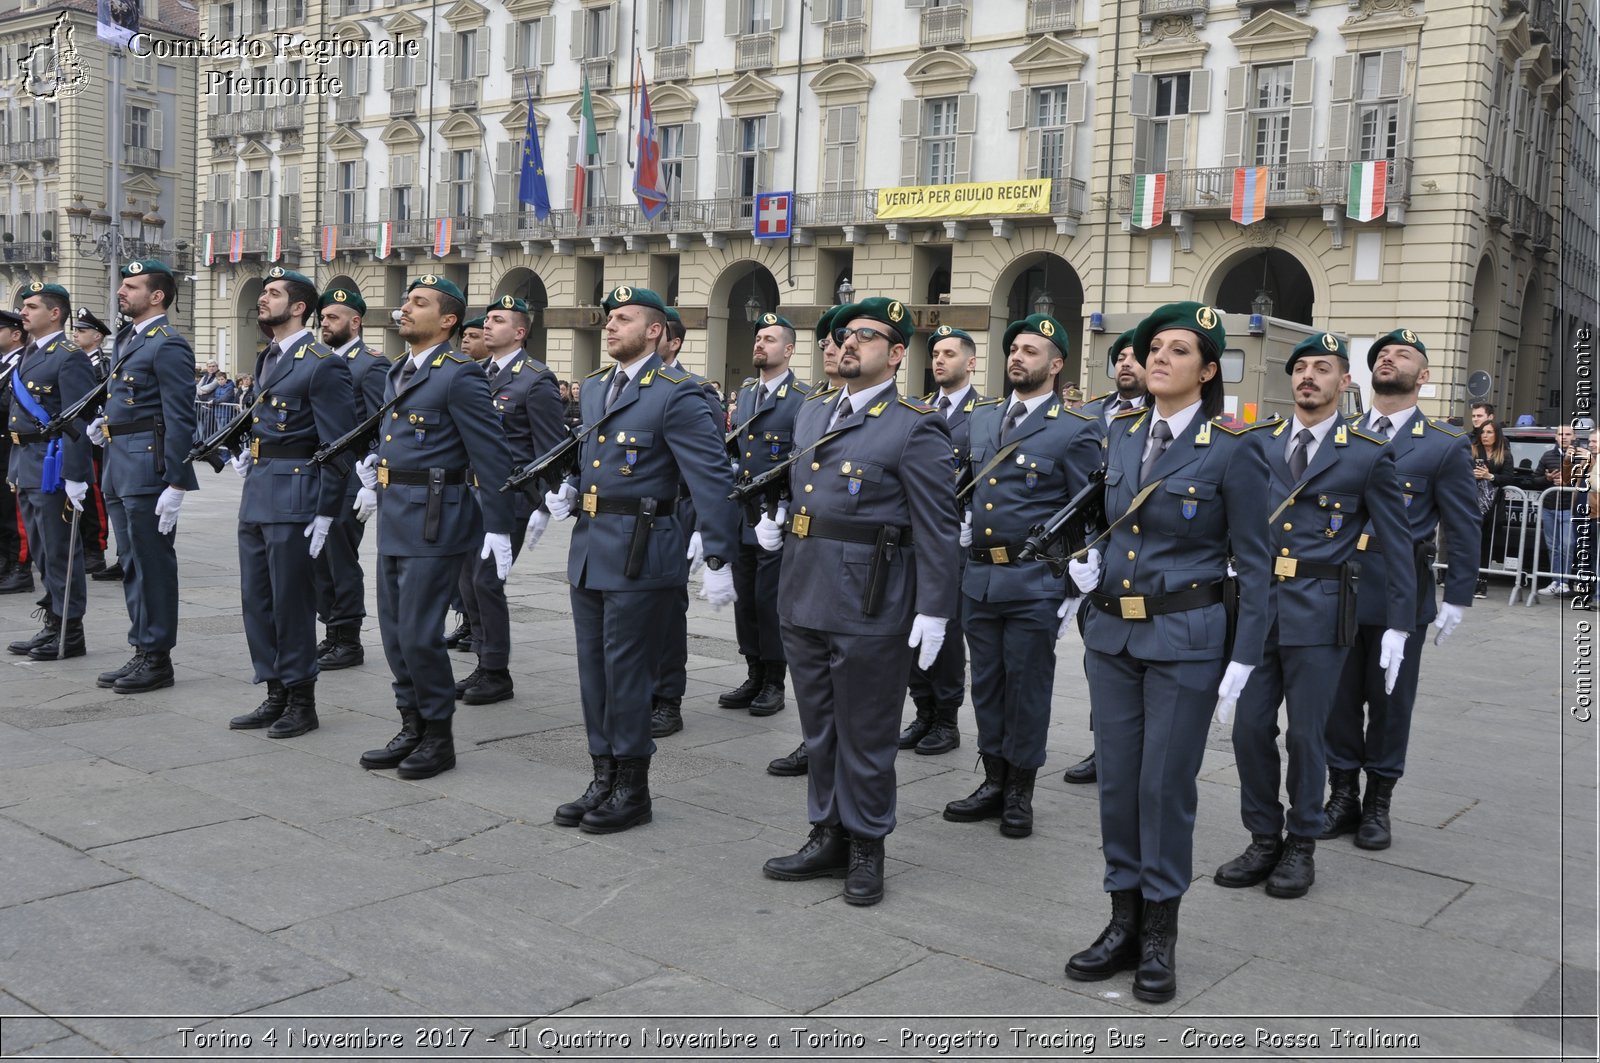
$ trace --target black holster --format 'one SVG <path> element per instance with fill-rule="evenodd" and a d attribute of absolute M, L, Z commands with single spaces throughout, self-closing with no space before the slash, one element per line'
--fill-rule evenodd
<path fill-rule="evenodd" d="M 438 541 L 442 511 L 445 469 L 437 467 L 428 469 L 427 494 L 424 527 L 424 541 L 430 543 Z"/>
<path fill-rule="evenodd" d="M 1224 661 L 1231 661 L 1236 632 L 1239 603 L 1239 582 L 1237 577 L 1229 575 L 1223 578 L 1220 584 L 1222 598 L 1221 603 L 1225 612 L 1225 626 Z"/>
<path fill-rule="evenodd" d="M 1342 565 L 1342 574 L 1339 581 L 1336 626 L 1336 646 L 1347 647 L 1354 645 L 1358 629 L 1357 593 L 1360 569 L 1360 561 L 1350 560 Z"/>
<path fill-rule="evenodd" d="M 624 572 L 625 576 L 630 579 L 638 578 L 643 570 L 648 550 L 650 536 L 654 526 L 657 500 L 651 497 L 640 499 L 638 514 L 628 549 Z"/>
<path fill-rule="evenodd" d="M 867 588 L 863 601 L 863 615 L 874 616 L 880 607 L 887 581 L 890 567 L 897 558 L 901 534 L 900 526 L 885 525 L 878 531 L 872 564 L 869 570 Z"/>
<path fill-rule="evenodd" d="M 164 445 L 164 420 L 158 413 L 155 417 L 154 434 L 155 443 L 154 448 L 154 469 L 157 477 L 163 477 L 166 471 Z"/>
<path fill-rule="evenodd" d="M 1417 605 L 1420 613 L 1424 602 L 1433 600 L 1436 593 L 1435 586 L 1435 578 L 1432 567 L 1437 555 L 1437 544 L 1431 537 L 1415 544 L 1414 551 L 1414 560 L 1417 591 Z"/>

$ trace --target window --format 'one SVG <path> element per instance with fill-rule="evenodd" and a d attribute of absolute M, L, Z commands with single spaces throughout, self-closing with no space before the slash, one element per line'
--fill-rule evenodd
<path fill-rule="evenodd" d="M 450 73 L 451 79 L 459 81 L 469 81 L 480 75 L 474 68 L 474 62 L 476 50 L 477 30 L 459 31 L 454 34 L 454 68 Z M 486 74 L 487 70 L 480 73 Z"/>
<path fill-rule="evenodd" d="M 1068 91 L 1066 85 L 1035 90 L 1030 124 L 1038 133 L 1037 177 L 1057 179 L 1069 177 L 1070 153 L 1068 118 Z"/>
<path fill-rule="evenodd" d="M 250 0 L 251 6 L 252 32 L 257 33 L 265 32 L 270 29 L 270 7 L 269 0 Z"/>
<path fill-rule="evenodd" d="M 1395 159 L 1398 139 L 1399 52 L 1361 54 L 1357 64 L 1356 146 L 1359 160 Z"/>
<path fill-rule="evenodd" d="M 693 188 L 686 195 L 682 193 L 684 159 L 684 125 L 670 125 L 657 128 L 660 151 L 660 173 L 663 190 L 667 192 L 670 200 L 677 200 L 681 198 L 693 198 Z"/>
<path fill-rule="evenodd" d="M 413 156 L 393 156 L 390 161 L 390 185 L 384 205 L 391 220 L 402 221 L 418 217 L 420 210 L 420 198 L 415 187 L 416 161 Z"/>
<path fill-rule="evenodd" d="M 475 153 L 469 150 L 454 150 L 449 154 L 449 175 L 447 181 L 447 201 L 445 205 L 446 212 L 453 217 L 469 217 L 473 214 L 475 175 L 474 165 Z"/>
<path fill-rule="evenodd" d="M 942 184 L 955 182 L 957 131 L 957 99 L 953 97 L 941 97 L 924 101 L 923 112 L 924 161 L 922 179 L 926 184 Z"/>
<path fill-rule="evenodd" d="M 269 225 L 268 206 L 268 172 L 261 170 L 246 171 L 244 185 L 245 213 L 244 227 L 248 229 L 264 229 Z"/>
<path fill-rule="evenodd" d="M 1268 179 L 1270 191 L 1286 189 L 1288 175 L 1285 169 L 1289 161 L 1290 125 L 1290 103 L 1293 81 L 1293 63 L 1257 66 L 1254 70 L 1254 90 L 1251 95 L 1252 111 L 1252 165 L 1271 167 Z"/>
<path fill-rule="evenodd" d="M 744 16 L 742 30 L 743 34 L 762 34 L 771 32 L 773 28 L 772 7 L 775 0 L 740 0 Z"/>
<path fill-rule="evenodd" d="M 547 24 L 545 19 L 533 19 L 516 25 L 512 46 L 511 61 L 511 68 L 517 70 L 530 70 L 544 63 L 542 47 Z"/>
<path fill-rule="evenodd" d="M 734 173 L 735 177 L 734 196 L 741 198 L 753 197 L 759 190 L 761 171 L 760 158 L 765 141 L 765 129 L 766 117 L 744 118 L 740 122 Z"/>
<path fill-rule="evenodd" d="M 687 43 L 689 38 L 689 0 L 660 0 L 658 30 L 658 47 L 669 47 Z"/>
<path fill-rule="evenodd" d="M 611 55 L 614 36 L 614 20 L 616 12 L 614 5 L 596 8 L 584 9 L 579 15 L 583 22 L 582 53 L 581 57 L 585 59 L 607 58 Z"/>
<path fill-rule="evenodd" d="M 217 4 L 214 30 L 217 36 L 224 38 L 234 37 L 235 31 L 235 12 L 233 3 Z"/>
<path fill-rule="evenodd" d="M 34 111 L 29 107 L 23 107 L 17 112 L 18 120 L 17 129 L 19 136 L 19 140 L 25 143 L 35 139 Z M 136 143 L 125 135 L 125 143 Z"/>
<path fill-rule="evenodd" d="M 413 85 L 416 79 L 415 58 L 409 54 L 404 41 L 397 38 L 394 42 L 394 53 L 390 60 L 390 88 L 402 89 Z"/>
<path fill-rule="evenodd" d="M 142 106 L 130 106 L 127 110 L 128 123 L 124 135 L 124 143 L 129 146 L 143 148 L 158 147 L 153 142 L 153 121 L 151 108 Z M 25 126 L 23 140 L 33 140 L 32 119 L 32 110 L 25 110 L 21 112 Z"/>
<path fill-rule="evenodd" d="M 358 161 L 346 161 L 336 164 L 335 181 L 335 223 L 340 224 L 353 224 L 361 221 L 364 192 L 361 170 L 363 165 Z"/>
<path fill-rule="evenodd" d="M 250 98 L 251 102 L 250 109 L 259 111 L 267 109 L 269 96 L 264 93 L 255 93 Z M 271 72 L 267 66 L 257 66 L 250 71 L 248 76 L 258 79 L 268 78 Z"/>

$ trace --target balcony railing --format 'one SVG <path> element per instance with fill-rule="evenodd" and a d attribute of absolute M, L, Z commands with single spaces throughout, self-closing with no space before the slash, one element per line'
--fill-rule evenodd
<path fill-rule="evenodd" d="M 1319 162 L 1269 167 L 1266 205 L 1283 208 L 1345 205 L 1348 199 L 1350 163 L 1342 159 Z M 1235 172 L 1233 168 L 1170 170 L 1166 176 L 1165 207 L 1170 211 L 1231 210 Z M 1409 160 L 1391 162 L 1386 188 L 1386 202 L 1392 205 L 1409 202 Z M 1131 176 L 1123 175 L 1119 178 L 1120 190 L 1118 210 L 1125 214 L 1131 211 Z"/>
<path fill-rule="evenodd" d="M 1529 0 L 1529 24 L 1530 36 L 1535 40 L 1540 40 L 1551 43 L 1558 43 L 1563 27 L 1561 5 L 1552 0 Z"/>
<path fill-rule="evenodd" d="M 770 69 L 775 65 L 776 43 L 776 35 L 770 32 L 744 35 L 736 38 L 735 59 L 735 70 L 743 72 Z"/>
<path fill-rule="evenodd" d="M 283 119 L 277 112 L 291 110 L 298 111 L 298 108 L 283 107 L 270 110 L 262 109 L 252 109 L 214 116 L 210 136 L 245 136 L 266 134 L 270 129 L 287 128 L 301 128 L 298 124 L 291 127 L 276 124 Z"/>
<path fill-rule="evenodd" d="M 161 149 L 131 145 L 124 145 L 123 157 L 125 164 L 150 169 L 159 169 L 161 164 Z"/>
<path fill-rule="evenodd" d="M 924 8 L 921 15 L 921 45 L 925 48 L 960 45 L 965 44 L 967 39 L 967 12 L 964 6 L 945 6 Z"/>
<path fill-rule="evenodd" d="M 612 87 L 613 79 L 613 64 L 611 58 L 595 57 L 582 60 L 582 69 L 584 74 L 588 79 L 592 90 L 608 89 Z"/>
<path fill-rule="evenodd" d="M 56 246 L 53 242 L 37 241 L 13 241 L 0 244 L 0 267 L 6 264 L 31 265 L 54 262 L 57 254 Z"/>
<path fill-rule="evenodd" d="M 43 138 L 11 144 L 0 144 L 0 164 L 9 164 L 53 160 L 59 158 L 59 143 L 57 138 Z"/>
<path fill-rule="evenodd" d="M 302 130 L 304 125 L 304 110 L 302 106 L 285 105 L 274 108 L 268 112 L 270 124 L 273 129 L 281 132 L 296 131 Z"/>
<path fill-rule="evenodd" d="M 452 110 L 472 110 L 478 108 L 479 98 L 479 83 L 475 81 L 455 81 L 450 84 L 450 106 Z"/>
<path fill-rule="evenodd" d="M 391 116 L 413 116 L 417 115 L 418 97 L 418 92 L 416 88 L 391 89 L 389 100 L 389 110 Z"/>
<path fill-rule="evenodd" d="M 873 222 L 876 218 L 877 189 L 798 194 L 795 198 L 793 223 L 796 227 L 856 225 Z"/>
<path fill-rule="evenodd" d="M 1498 175 L 1492 175 L 1489 179 L 1488 196 L 1486 206 L 1488 218 L 1492 221 L 1506 222 L 1510 220 L 1513 191 L 1510 181 Z"/>
<path fill-rule="evenodd" d="M 354 98 L 347 98 L 339 97 L 334 99 L 333 105 L 334 122 L 348 124 L 359 123 L 363 115 L 362 99 Z"/>
<path fill-rule="evenodd" d="M 1052 181 L 1051 200 L 1051 215 L 1081 219 L 1085 212 L 1087 197 L 1087 187 L 1086 182 L 1076 179 L 1057 178 Z"/>
<path fill-rule="evenodd" d="M 655 76 L 657 81 L 687 80 L 690 76 L 691 47 L 687 45 L 673 45 L 657 49 L 655 53 Z"/>
<path fill-rule="evenodd" d="M 1139 10 L 1141 18 L 1158 18 L 1169 15 L 1189 14 L 1198 12 L 1202 13 L 1208 10 L 1208 0 L 1140 0 Z"/>
<path fill-rule="evenodd" d="M 1073 31 L 1077 26 L 1077 0 L 1029 0 L 1026 24 L 1026 32 L 1030 34 L 1038 34 Z"/>
<path fill-rule="evenodd" d="M 829 60 L 864 57 L 867 51 L 868 25 L 863 19 L 831 22 L 824 27 L 823 54 L 824 59 Z"/>

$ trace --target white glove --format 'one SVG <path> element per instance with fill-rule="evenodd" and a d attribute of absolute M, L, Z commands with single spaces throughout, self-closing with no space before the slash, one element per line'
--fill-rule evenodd
<path fill-rule="evenodd" d="M 1081 596 L 1066 598 L 1058 609 L 1057 616 L 1062 620 L 1058 630 L 1058 639 L 1063 638 L 1071 627 L 1082 604 L 1085 599 Z"/>
<path fill-rule="evenodd" d="M 971 547 L 973 539 L 972 528 L 972 514 L 970 510 L 966 510 L 964 514 L 959 533 L 959 545 L 963 548 L 967 548 Z"/>
<path fill-rule="evenodd" d="M 248 451 L 243 451 L 231 458 L 230 462 L 235 472 L 242 478 L 248 477 L 250 471 L 252 460 Z"/>
<path fill-rule="evenodd" d="M 725 605 L 733 603 L 736 599 L 736 595 L 731 566 L 725 565 L 719 570 L 705 569 L 700 597 L 710 603 L 714 610 L 719 610 Z"/>
<path fill-rule="evenodd" d="M 1218 688 L 1218 699 L 1215 709 L 1215 717 L 1218 723 L 1226 725 L 1232 721 L 1237 702 L 1244 689 L 1255 666 L 1230 661 Z"/>
<path fill-rule="evenodd" d="M 487 559 L 493 554 L 498 578 L 503 581 L 507 579 L 512 565 L 512 555 L 510 538 L 508 534 L 486 532 L 479 559 Z"/>
<path fill-rule="evenodd" d="M 104 429 L 106 418 L 102 416 L 93 420 L 88 427 L 88 435 L 91 442 L 94 446 L 104 447 L 107 441 Z"/>
<path fill-rule="evenodd" d="M 357 463 L 355 469 L 362 486 L 369 489 L 375 489 L 378 481 L 377 474 L 375 467 L 378 460 L 378 454 L 374 451 Z"/>
<path fill-rule="evenodd" d="M 535 510 L 530 516 L 526 529 L 525 549 L 530 550 L 536 547 L 547 529 L 551 520 L 551 515 L 543 510 Z"/>
<path fill-rule="evenodd" d="M 1073 582 L 1080 592 L 1086 593 L 1097 588 L 1101 580 L 1101 552 L 1091 548 L 1082 561 L 1074 560 L 1068 562 L 1068 571 Z"/>
<path fill-rule="evenodd" d="M 305 527 L 304 536 L 310 539 L 309 555 L 312 559 L 318 557 L 323 548 L 334 518 L 318 515 Z"/>
<path fill-rule="evenodd" d="M 355 502 L 352 507 L 358 521 L 362 523 L 367 523 L 376 512 L 378 507 L 377 494 L 373 488 L 363 487 L 358 490 Z"/>
<path fill-rule="evenodd" d="M 917 666 L 925 670 L 932 666 L 945 640 L 947 619 L 916 614 L 908 640 L 908 645 L 913 648 L 921 647 L 917 660 Z"/>
<path fill-rule="evenodd" d="M 65 492 L 70 504 L 74 510 L 82 511 L 83 503 L 89 486 L 84 482 L 67 479 L 64 483 Z"/>
<path fill-rule="evenodd" d="M 167 485 L 158 498 L 154 511 L 158 517 L 158 533 L 164 535 L 174 532 L 184 497 L 184 490 Z"/>
<path fill-rule="evenodd" d="M 555 491 L 547 492 L 544 497 L 546 507 L 552 520 L 559 521 L 567 519 L 571 516 L 578 493 L 572 485 L 564 483 Z"/>
<path fill-rule="evenodd" d="M 700 571 L 704 564 L 705 555 L 702 536 L 699 531 L 695 531 L 691 536 L 688 542 L 686 556 L 690 563 L 689 575 L 693 576 Z"/>
<path fill-rule="evenodd" d="M 787 517 L 786 507 L 780 505 L 773 516 L 763 515 L 754 529 L 759 545 L 769 552 L 776 552 L 782 549 L 784 536 L 784 527 Z"/>
<path fill-rule="evenodd" d="M 1434 624 L 1438 627 L 1438 632 L 1434 640 L 1436 646 L 1444 643 L 1460 624 L 1464 617 L 1464 610 L 1459 606 L 1448 603 L 1441 603 Z"/>
<path fill-rule="evenodd" d="M 1379 666 L 1385 670 L 1385 694 L 1392 693 L 1405 656 L 1405 646 L 1409 632 L 1389 628 L 1381 636 Z M 1446 606 L 1453 609 L 1457 607 Z"/>

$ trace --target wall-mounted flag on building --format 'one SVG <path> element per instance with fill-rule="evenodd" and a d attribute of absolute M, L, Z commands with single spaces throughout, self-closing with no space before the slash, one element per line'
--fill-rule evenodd
<path fill-rule="evenodd" d="M 97 5 L 96 33 L 98 38 L 113 45 L 126 48 L 139 32 L 141 16 L 141 0 L 98 0 Z"/>
<path fill-rule="evenodd" d="M 209 266 L 213 264 L 215 260 L 214 239 L 214 233 L 209 232 L 205 234 L 203 258 L 205 265 Z"/>
<path fill-rule="evenodd" d="M 576 157 L 573 161 L 574 168 L 572 188 L 573 196 L 572 209 L 580 214 L 587 205 L 587 188 L 591 160 L 601 152 L 596 127 L 588 77 L 586 73 L 582 82 L 581 117 Z"/>
<path fill-rule="evenodd" d="M 393 222 L 385 221 L 379 224 L 377 240 L 374 252 L 375 257 L 381 260 L 390 256 L 393 248 Z"/>
<path fill-rule="evenodd" d="M 1133 182 L 1132 225 L 1142 229 L 1149 229 L 1161 224 L 1164 216 L 1166 173 L 1134 175 Z"/>
<path fill-rule="evenodd" d="M 637 65 L 639 104 L 639 128 L 637 136 L 633 190 L 641 211 L 646 219 L 654 219 L 667 205 L 667 194 L 662 181 L 660 150 L 648 94 L 641 57 Z"/>
<path fill-rule="evenodd" d="M 518 196 L 520 204 L 533 207 L 536 218 L 542 221 L 548 217 L 551 211 L 551 205 L 530 86 L 525 77 L 525 87 L 527 94 L 527 121 Z"/>
<path fill-rule="evenodd" d="M 453 218 L 438 218 L 435 223 L 435 234 L 433 244 L 433 253 L 436 257 L 443 258 L 447 256 L 451 250 L 453 234 Z"/>
<path fill-rule="evenodd" d="M 1269 171 L 1269 167 L 1245 167 L 1235 169 L 1231 214 L 1232 220 L 1242 225 L 1249 225 L 1261 220 L 1265 216 Z"/>
<path fill-rule="evenodd" d="M 235 230 L 230 232 L 229 263 L 239 263 L 242 259 L 244 239 L 242 230 Z"/>
<path fill-rule="evenodd" d="M 337 245 L 338 231 L 336 225 L 325 225 L 322 234 L 321 254 L 322 260 L 326 262 L 332 262 L 337 254 Z"/>
<path fill-rule="evenodd" d="M 1347 216 L 1359 222 L 1368 222 L 1384 214 L 1386 207 L 1386 187 L 1389 164 L 1387 160 L 1351 163 L 1347 203 Z"/>
<path fill-rule="evenodd" d="M 271 230 L 268 261 L 277 262 L 281 260 L 283 252 L 283 230 L 280 226 Z"/>
<path fill-rule="evenodd" d="M 755 198 L 754 239 L 788 239 L 791 233 L 793 195 L 791 191 L 758 193 Z"/>

